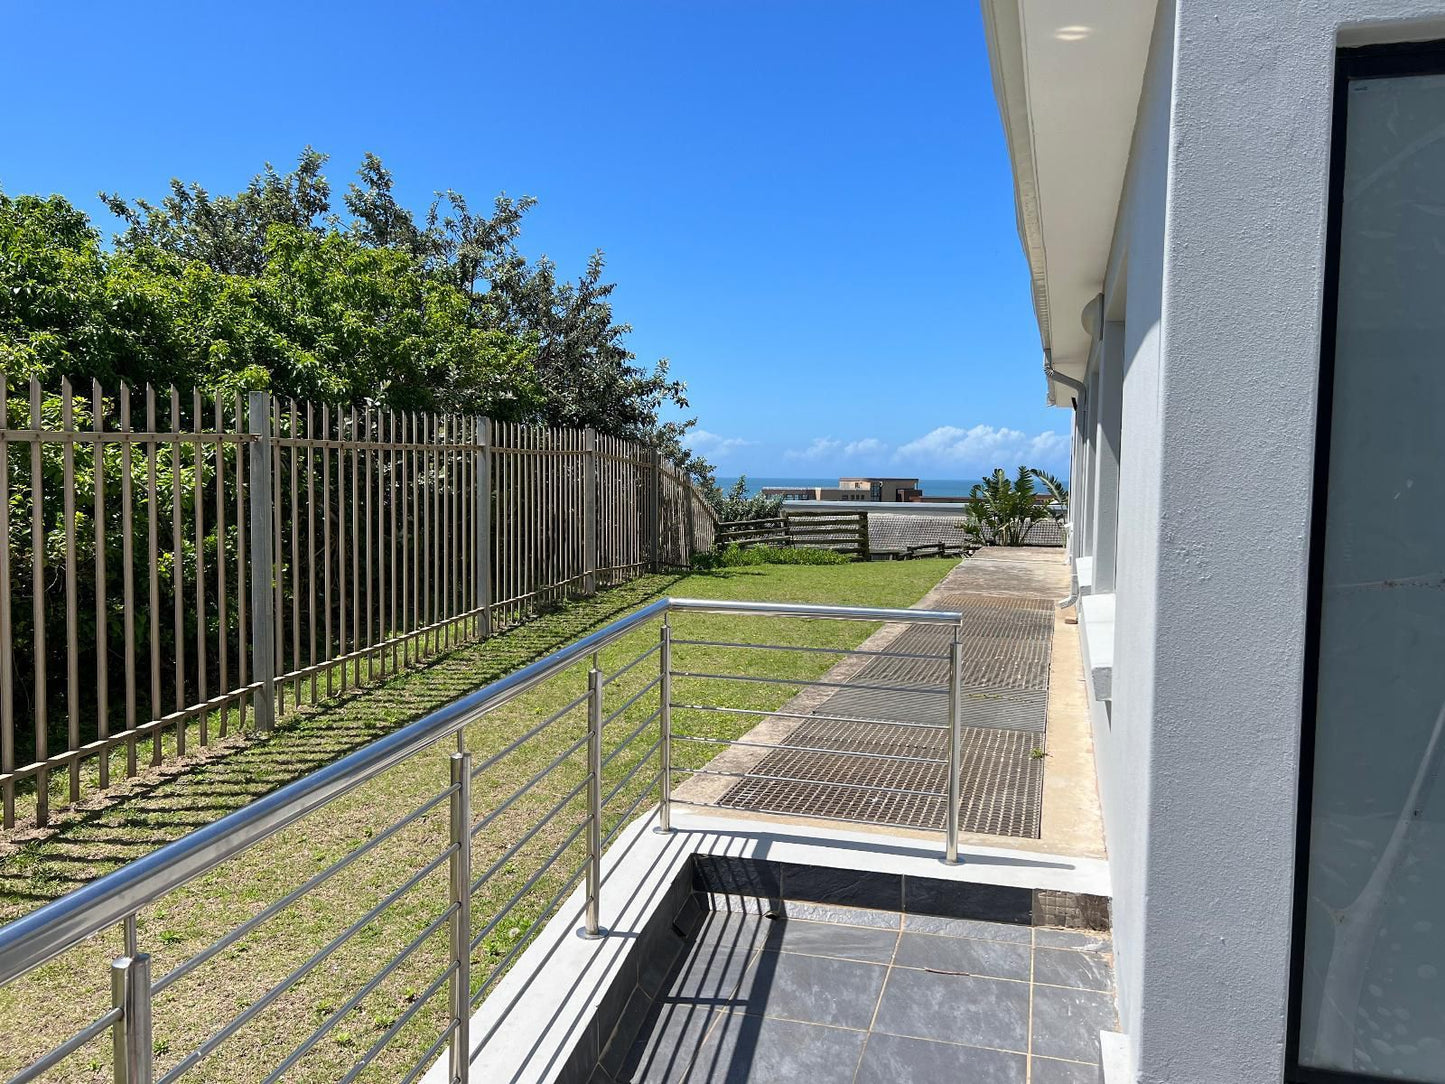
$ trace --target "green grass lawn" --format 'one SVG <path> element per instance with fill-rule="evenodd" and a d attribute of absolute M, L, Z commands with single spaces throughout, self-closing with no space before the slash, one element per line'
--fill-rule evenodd
<path fill-rule="evenodd" d="M 350 696 L 288 717 L 269 739 L 239 739 L 188 763 L 169 766 L 67 816 L 44 838 L 18 844 L 0 857 L 0 920 L 8 921 L 577 638 L 659 595 L 891 606 L 912 605 L 956 563 L 937 559 L 840 566 L 768 566 L 638 579 Z M 291 986 L 189 1073 L 187 1080 L 263 1081 L 286 1052 L 329 1021 L 333 1025 L 285 1076 L 285 1080 L 336 1080 L 395 1028 L 396 1035 L 357 1080 L 397 1080 L 426 1052 L 445 1021 L 446 989 L 422 1003 L 446 959 L 446 927 L 423 939 L 406 961 L 355 1007 L 347 1003 L 357 989 L 434 921 L 446 903 L 447 872 L 443 863 L 388 909 L 367 922 L 332 956 Z M 446 788 L 449 742 L 407 761 L 141 912 L 137 930 L 156 979 Z M 443 851 L 448 812 L 444 802 L 158 995 L 154 1011 L 158 1072 L 173 1067 L 221 1024 L 248 1006 Z M 476 999 L 523 947 L 585 856 L 584 795 L 563 801 L 585 777 L 585 754 L 579 750 L 474 838 L 474 877 L 497 866 L 474 900 L 473 992 Z M 7 1075 L 106 1011 L 109 1004 L 108 960 L 121 950 L 119 930 L 72 950 L 0 993 L 8 1041 L 0 1046 L 0 1073 Z M 852 647 L 876 625 L 682 613 L 672 618 L 677 638 Z M 585 733 L 585 709 L 578 707 L 480 776 L 474 783 L 473 819 L 482 818 Z M 587 666 L 582 663 L 469 727 L 465 742 L 478 763 L 585 691 Z M 678 646 L 674 668 L 809 680 L 837 661 L 829 655 Z M 621 786 L 608 808 L 608 833 L 639 799 L 644 810 L 654 802 L 655 760 L 622 782 L 657 740 L 652 723 L 604 769 L 604 793 Z M 767 710 L 783 704 L 798 686 L 678 678 L 674 699 Z M 95 1080 L 109 1075 L 109 1039 L 101 1038 L 54 1069 L 48 1080 Z M 678 733 L 733 738 L 757 721 L 751 717 L 679 712 Z M 640 697 L 607 727 L 604 750 L 613 751 L 658 707 L 655 688 Z M 607 685 L 606 711 L 615 712 L 657 676 L 655 655 Z M 605 649 L 599 665 L 612 674 L 657 642 L 654 624 Z M 703 745 L 677 743 L 673 759 L 681 766 L 699 766 L 715 751 Z M 556 816 L 507 861 L 500 859 L 553 808 Z M 552 870 L 528 883 L 554 853 Z"/>

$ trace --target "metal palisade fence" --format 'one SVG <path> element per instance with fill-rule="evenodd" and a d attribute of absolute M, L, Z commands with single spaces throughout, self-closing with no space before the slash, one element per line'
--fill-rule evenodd
<path fill-rule="evenodd" d="M 688 561 L 713 543 L 715 517 L 699 489 L 652 448 L 585 430 L 520 426 L 476 417 L 333 407 L 248 395 L 132 389 L 46 392 L 32 379 L 27 387 L 0 386 L 0 792 L 4 827 L 47 824 L 50 809 L 245 727 L 267 732 L 281 712 L 325 699 L 520 622 L 555 603 Z"/>

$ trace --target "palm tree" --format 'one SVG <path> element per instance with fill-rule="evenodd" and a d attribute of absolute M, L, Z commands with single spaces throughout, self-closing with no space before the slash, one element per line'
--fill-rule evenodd
<path fill-rule="evenodd" d="M 1047 472 L 1036 468 L 1030 468 L 1030 473 L 1042 483 L 1049 496 L 1049 510 L 1056 520 L 1062 518 L 1067 514 L 1069 496 L 1067 487 L 1061 480 Z"/>
<path fill-rule="evenodd" d="M 997 469 L 972 487 L 967 521 L 962 525 L 970 538 L 982 545 L 1019 546 L 1025 540 L 1034 523 L 1048 515 L 1047 510 L 1036 501 L 1035 475 L 1029 468 L 1020 467 L 1015 479 L 1010 480 L 1002 469 Z"/>

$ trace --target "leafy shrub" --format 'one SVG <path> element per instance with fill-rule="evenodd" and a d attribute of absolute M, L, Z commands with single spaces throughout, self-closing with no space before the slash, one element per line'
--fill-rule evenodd
<path fill-rule="evenodd" d="M 825 549 L 806 547 L 788 547 L 758 546 L 745 549 L 735 544 L 730 545 L 696 556 L 693 561 L 693 567 L 705 571 L 716 569 L 768 565 L 840 565 L 850 563 L 850 558 L 844 554 Z"/>
<path fill-rule="evenodd" d="M 725 492 L 714 485 L 708 492 L 708 499 L 720 522 L 733 522 L 774 517 L 778 515 L 782 504 L 782 498 L 767 497 L 760 494 L 749 496 L 746 477 L 741 475 L 733 486 Z"/>

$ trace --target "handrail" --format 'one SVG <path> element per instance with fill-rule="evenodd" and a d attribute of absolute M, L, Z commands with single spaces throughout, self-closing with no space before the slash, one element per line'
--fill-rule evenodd
<path fill-rule="evenodd" d="M 643 624 L 674 611 L 889 622 L 957 623 L 962 619 L 958 612 L 807 604 L 663 598 L 622 617 L 596 631 L 236 811 L 102 877 L 0 928 L 0 985 L 5 985 L 91 936 L 117 924 L 147 905 L 438 741 L 452 735 L 482 715 L 509 702 L 565 668 L 584 659 Z"/>

